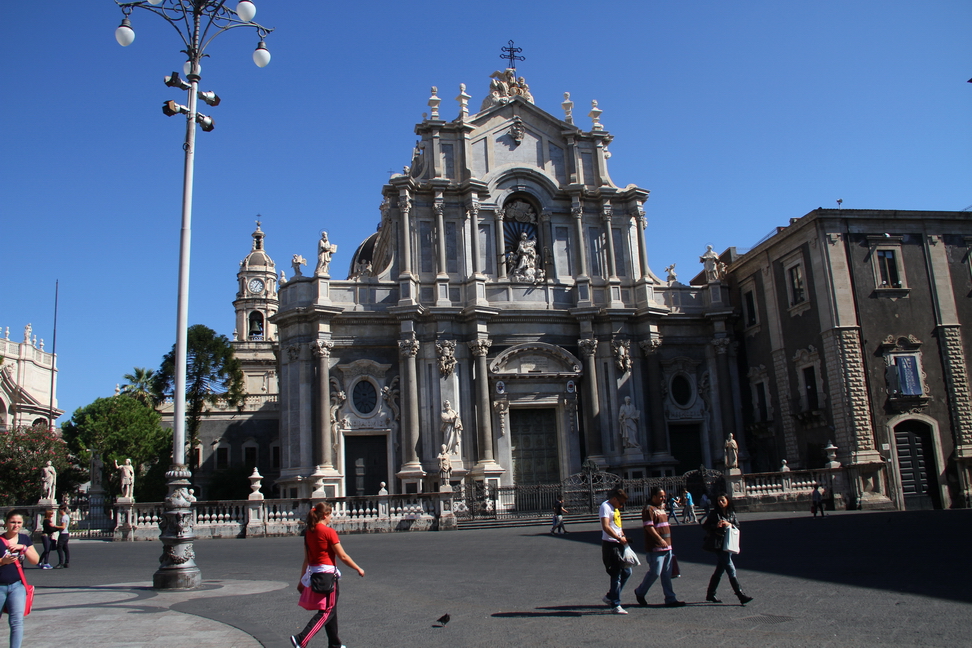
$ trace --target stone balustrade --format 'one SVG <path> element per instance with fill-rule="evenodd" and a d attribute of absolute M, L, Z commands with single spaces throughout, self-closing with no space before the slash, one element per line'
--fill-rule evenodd
<path fill-rule="evenodd" d="M 818 484 L 825 489 L 825 498 L 834 500 L 834 507 L 842 508 L 843 498 L 844 470 L 840 468 L 834 469 L 794 470 L 783 472 L 761 473 L 751 473 L 727 477 L 727 482 L 733 495 L 735 507 L 739 510 L 755 511 L 760 510 L 779 510 L 782 506 L 788 508 L 792 506 L 808 506 L 814 489 Z"/>

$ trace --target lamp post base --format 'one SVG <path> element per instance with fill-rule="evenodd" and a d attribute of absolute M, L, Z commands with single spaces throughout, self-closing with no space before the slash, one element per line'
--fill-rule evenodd
<path fill-rule="evenodd" d="M 186 465 L 173 465 L 167 473 L 169 495 L 165 500 L 165 510 L 159 523 L 163 553 L 159 559 L 160 567 L 153 577 L 153 587 L 157 589 L 176 590 L 193 589 L 200 586 L 202 581 L 201 573 L 194 561 L 195 556 L 192 543 L 195 539 L 193 525 L 192 498 L 188 491 L 190 472 Z"/>

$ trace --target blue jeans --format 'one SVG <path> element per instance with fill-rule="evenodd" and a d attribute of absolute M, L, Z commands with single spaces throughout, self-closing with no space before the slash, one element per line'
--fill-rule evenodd
<path fill-rule="evenodd" d="M 10 584 L 0 584 L 0 609 L 6 608 L 10 629 L 9 648 L 20 648 L 23 636 L 23 623 L 26 600 L 26 590 L 20 581 Z"/>
<path fill-rule="evenodd" d="M 635 590 L 636 595 L 643 597 L 660 574 L 666 602 L 676 602 L 677 598 L 672 587 L 672 564 L 673 552 L 669 550 L 661 552 L 652 551 L 645 554 L 649 569 L 646 573 L 641 584 Z"/>
<path fill-rule="evenodd" d="M 732 553 L 720 550 L 716 552 L 717 554 L 717 563 L 713 578 L 718 580 L 724 571 L 728 576 L 731 580 L 736 578 L 736 570 L 732 561 Z"/>
<path fill-rule="evenodd" d="M 632 569 L 623 566 L 617 554 L 618 543 L 602 541 L 602 561 L 610 578 L 610 588 L 606 596 L 614 606 L 621 606 L 620 598 L 622 589 L 632 573 Z"/>

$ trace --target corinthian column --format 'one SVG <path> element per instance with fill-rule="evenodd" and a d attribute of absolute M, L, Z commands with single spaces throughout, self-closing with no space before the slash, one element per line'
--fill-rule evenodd
<path fill-rule="evenodd" d="M 419 441 L 419 420 L 418 387 L 416 364 L 416 357 L 420 347 L 419 341 L 413 339 L 399 340 L 400 353 L 405 365 L 405 379 L 401 387 L 406 391 L 405 398 L 406 404 L 405 441 L 404 456 L 405 462 L 402 468 L 402 472 L 423 472 L 418 458 L 417 449 Z"/>
<path fill-rule="evenodd" d="M 673 459 L 670 454 L 662 394 L 662 373 L 660 351 L 662 340 L 661 336 L 654 336 L 647 340 L 643 340 L 639 344 L 646 359 L 648 385 L 647 389 L 649 399 L 652 447 L 651 463 L 657 463 L 662 464 L 671 463 Z"/>
<path fill-rule="evenodd" d="M 479 437 L 479 464 L 494 464 L 493 443 L 490 409 L 487 358 L 487 354 L 491 345 L 491 339 L 478 339 L 467 342 L 468 347 L 476 359 L 476 385 Z"/>
<path fill-rule="evenodd" d="M 317 396 L 316 400 L 318 405 L 317 414 L 317 452 L 315 458 L 315 463 L 325 469 L 333 469 L 332 448 L 333 442 L 329 417 L 330 412 L 329 373 L 329 360 L 333 342 L 329 340 L 317 340 L 311 343 L 311 350 L 317 361 Z"/>
<path fill-rule="evenodd" d="M 578 339 L 578 346 L 584 361 L 585 370 L 583 395 L 584 399 L 585 423 L 585 437 L 587 441 L 587 457 L 599 457 L 603 455 L 603 451 L 599 421 L 599 407 L 597 383 L 596 363 L 595 359 L 597 346 L 597 341 L 593 338 Z"/>

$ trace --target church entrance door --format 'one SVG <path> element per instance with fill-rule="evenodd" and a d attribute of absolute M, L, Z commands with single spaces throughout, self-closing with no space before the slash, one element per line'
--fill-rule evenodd
<path fill-rule="evenodd" d="M 511 433 L 513 473 L 514 483 L 518 485 L 551 484 L 561 481 L 558 457 L 556 414 L 556 408 L 528 409 L 514 409 L 509 412 Z"/>
<path fill-rule="evenodd" d="M 900 480 L 906 510 L 937 509 L 942 507 L 937 484 L 934 455 L 932 444 L 932 432 L 931 427 L 917 420 L 907 420 L 895 426 L 894 431 Z"/>
<path fill-rule="evenodd" d="M 346 435 L 344 439 L 345 447 L 345 467 L 346 495 L 353 496 L 376 495 L 380 488 L 380 482 L 388 480 L 386 436 L 382 435 L 366 436 Z"/>
<path fill-rule="evenodd" d="M 701 423 L 669 423 L 668 427 L 671 453 L 678 463 L 675 473 L 680 474 L 704 464 L 704 459 L 701 436 Z"/>

